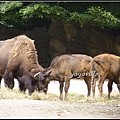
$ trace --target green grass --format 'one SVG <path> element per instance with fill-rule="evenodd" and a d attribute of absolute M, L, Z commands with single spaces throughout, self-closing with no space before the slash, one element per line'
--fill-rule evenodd
<path fill-rule="evenodd" d="M 43 93 L 39 93 L 36 91 L 30 96 L 29 97 L 28 92 L 27 90 L 25 94 L 21 92 L 17 89 L 10 90 L 10 89 L 5 88 L 1 88 L 0 91 L 0 99 L 25 99 L 40 100 L 56 101 L 60 101 L 59 98 L 59 94 L 55 94 L 49 93 L 45 94 Z M 97 96 L 93 99 L 90 97 L 88 97 L 85 95 L 80 94 L 76 93 L 68 93 L 68 98 L 67 102 L 73 102 L 88 103 L 113 103 L 120 104 L 120 95 L 118 95 L 118 93 L 111 94 L 111 98 L 109 99 L 107 98 L 107 94 L 104 94 L 103 98 L 101 98 L 98 96 Z"/>

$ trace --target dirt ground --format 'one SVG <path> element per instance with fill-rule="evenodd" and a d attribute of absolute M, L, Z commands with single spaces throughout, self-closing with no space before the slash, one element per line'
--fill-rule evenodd
<path fill-rule="evenodd" d="M 115 119 L 113 118 L 118 119 L 120 118 L 120 102 L 119 104 L 113 103 L 108 104 L 102 103 L 78 103 L 66 101 L 47 101 L 39 100 L 21 99 L 8 99 L 10 100 L 5 99 L 1 99 L 0 102 L 0 118 L 5 119 L 48 119 L 67 119 L 71 118 L 78 119 L 85 119 L 83 118 L 91 119 L 96 119 L 94 118 L 102 119 L 110 119 L 108 118 Z M 69 92 L 77 93 L 86 95 L 87 93 L 86 84 L 81 80 L 71 80 L 70 85 Z M 48 93 L 60 94 L 59 93 L 59 83 L 54 81 L 51 81 L 48 88 Z M 111 96 L 114 92 L 119 94 L 117 88 L 115 84 L 113 84 L 113 90 L 111 94 Z M 106 92 L 107 94 L 107 82 L 105 82 L 103 88 L 104 93 Z M 15 84 L 16 89 L 18 86 L 17 81 Z M 96 95 L 98 94 L 98 90 L 96 90 Z"/>

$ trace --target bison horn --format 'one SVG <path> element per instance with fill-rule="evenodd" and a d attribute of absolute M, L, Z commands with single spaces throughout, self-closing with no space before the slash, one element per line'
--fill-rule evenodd
<path fill-rule="evenodd" d="M 39 72 L 35 74 L 34 77 L 34 78 L 39 74 L 42 72 Z"/>

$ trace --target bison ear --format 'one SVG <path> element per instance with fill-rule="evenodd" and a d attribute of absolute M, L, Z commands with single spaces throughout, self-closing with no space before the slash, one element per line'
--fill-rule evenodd
<path fill-rule="evenodd" d="M 44 74 L 44 77 L 49 77 L 52 71 L 47 72 L 49 73 Z"/>
<path fill-rule="evenodd" d="M 48 74 L 49 77 L 52 72 L 51 70 Z"/>

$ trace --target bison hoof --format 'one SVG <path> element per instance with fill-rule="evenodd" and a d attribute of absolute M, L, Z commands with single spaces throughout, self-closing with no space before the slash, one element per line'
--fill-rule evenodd
<path fill-rule="evenodd" d="M 33 95 L 32 94 L 32 92 L 29 92 L 29 96 Z"/>
<path fill-rule="evenodd" d="M 69 100 L 67 99 L 69 98 L 64 98 L 65 101 Z"/>
<path fill-rule="evenodd" d="M 108 95 L 108 99 L 110 99 L 110 95 Z"/>
<path fill-rule="evenodd" d="M 58 98 L 61 100 L 63 100 L 63 98 L 61 97 Z"/>
<path fill-rule="evenodd" d="M 45 94 L 47 94 L 47 91 L 44 91 Z"/>

